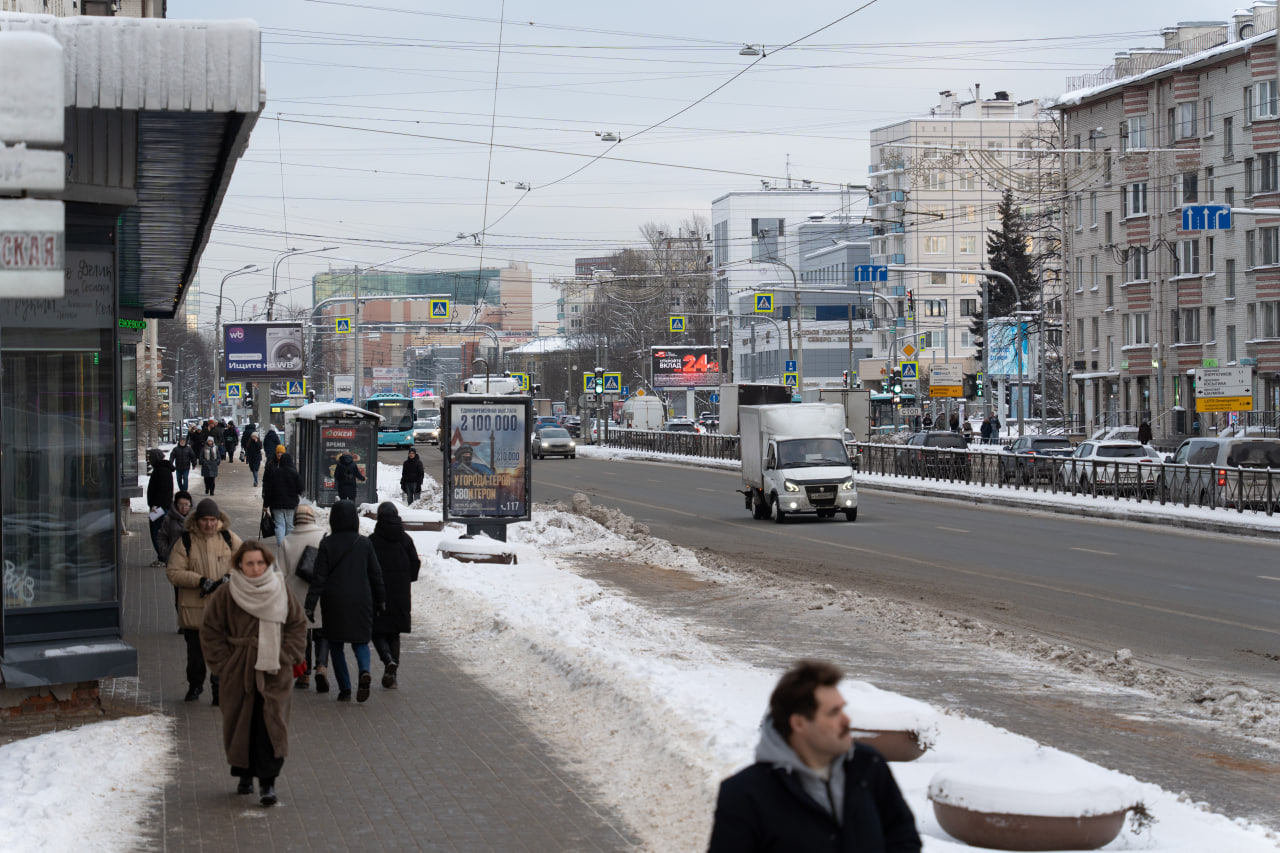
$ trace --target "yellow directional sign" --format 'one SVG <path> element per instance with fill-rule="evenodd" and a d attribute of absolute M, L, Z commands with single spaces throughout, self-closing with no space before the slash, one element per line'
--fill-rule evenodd
<path fill-rule="evenodd" d="M 1253 396 L 1244 396 L 1242 397 L 1196 397 L 1196 412 L 1224 412 L 1253 411 Z"/>
<path fill-rule="evenodd" d="M 335 319 L 335 329 L 336 333 L 351 333 L 351 318 L 341 317 Z"/>
<path fill-rule="evenodd" d="M 669 316 L 669 327 L 671 332 L 682 332 L 686 331 L 686 318 L 683 316 Z"/>

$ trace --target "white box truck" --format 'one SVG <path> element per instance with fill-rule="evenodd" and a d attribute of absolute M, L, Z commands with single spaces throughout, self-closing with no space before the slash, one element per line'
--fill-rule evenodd
<path fill-rule="evenodd" d="M 819 518 L 832 518 L 840 511 L 849 522 L 857 519 L 857 494 L 853 471 L 842 437 L 846 415 L 841 405 L 829 403 L 791 403 L 739 407 L 738 414 L 742 462 L 742 479 L 746 505 L 755 519 L 768 519 L 771 515 L 777 523 L 784 523 L 788 515 L 796 513 L 816 514 Z"/>
<path fill-rule="evenodd" d="M 660 430 L 666 420 L 666 411 L 665 404 L 655 396 L 632 396 L 627 399 L 623 405 L 621 413 L 621 423 L 624 428 L 642 430 Z"/>

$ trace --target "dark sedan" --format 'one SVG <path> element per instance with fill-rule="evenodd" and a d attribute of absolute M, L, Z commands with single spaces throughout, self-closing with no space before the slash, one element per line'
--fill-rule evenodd
<path fill-rule="evenodd" d="M 1036 479 L 1052 480 L 1062 464 L 1061 459 L 1071 456 L 1074 448 L 1070 440 L 1062 436 L 1038 435 L 1026 435 L 1016 439 L 999 454 L 999 470 L 1002 481 L 1008 482 L 1017 479 L 1024 484 Z"/>

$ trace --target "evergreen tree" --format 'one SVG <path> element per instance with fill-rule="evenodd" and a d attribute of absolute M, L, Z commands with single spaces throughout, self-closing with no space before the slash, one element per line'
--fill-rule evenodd
<path fill-rule="evenodd" d="M 988 279 L 988 316 L 993 319 L 1009 316 L 1017 309 L 1018 294 L 1021 294 L 1023 308 L 1030 308 L 1034 303 L 1032 297 L 1038 292 L 1039 284 L 1036 280 L 1034 265 L 1029 246 L 1030 236 L 1026 220 L 1015 201 L 1012 190 L 1006 189 L 999 204 L 1000 227 L 989 231 L 986 245 L 988 268 L 1008 275 L 1018 287 L 1016 291 L 999 278 Z M 972 318 L 971 327 L 977 349 L 977 361 L 982 362 L 986 346 L 986 328 L 980 313 Z M 979 289 L 979 301 L 983 292 Z"/>

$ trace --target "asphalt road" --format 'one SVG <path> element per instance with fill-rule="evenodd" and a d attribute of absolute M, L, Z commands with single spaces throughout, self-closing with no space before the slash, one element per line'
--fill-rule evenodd
<path fill-rule="evenodd" d="M 705 549 L 797 579 L 920 601 L 953 612 L 1105 653 L 1126 647 L 1150 663 L 1193 675 L 1239 677 L 1260 685 L 1280 686 L 1280 576 L 1278 544 L 1265 539 L 1185 532 L 1171 527 L 1139 525 L 863 490 L 857 522 L 790 517 L 785 525 L 752 520 L 738 492 L 739 474 L 670 464 L 583 459 L 534 462 L 534 500 L 540 502 L 570 499 L 576 491 L 588 495 L 592 502 L 615 506 L 651 527 L 653 534 L 688 548 Z"/>

